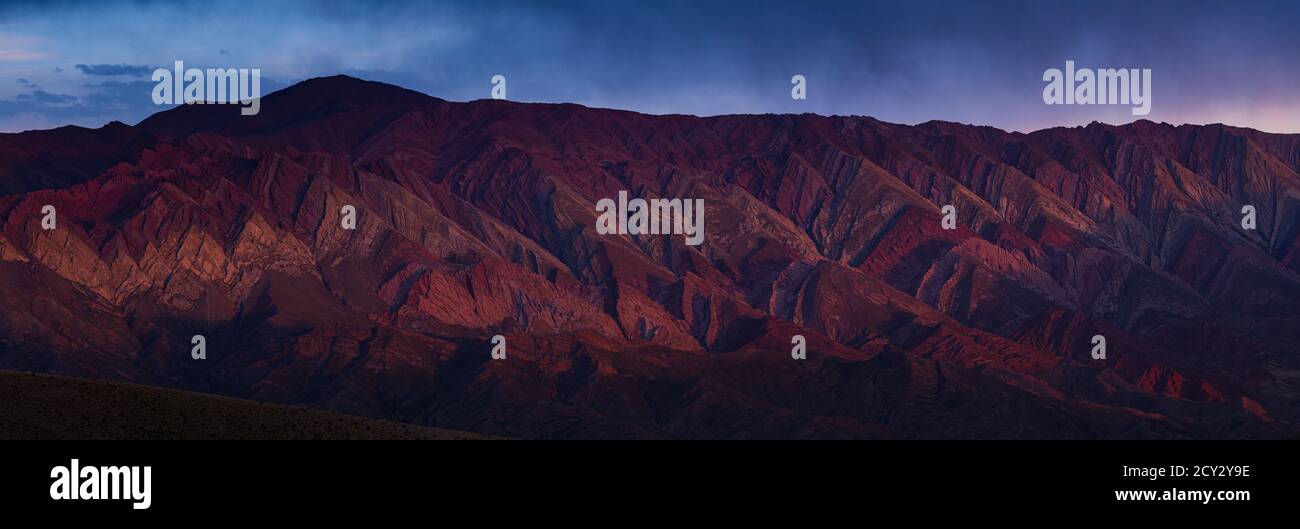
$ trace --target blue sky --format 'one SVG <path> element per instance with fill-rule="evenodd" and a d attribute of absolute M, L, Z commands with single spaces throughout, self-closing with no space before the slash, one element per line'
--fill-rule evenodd
<path fill-rule="evenodd" d="M 257 1 L 69 2 L 0 3 L 0 132 L 73 125 L 98 127 L 111 119 L 134 123 L 163 108 L 151 104 L 149 71 L 179 59 L 194 67 L 261 68 L 264 93 L 311 77 L 341 73 L 396 84 L 450 100 L 488 98 L 492 75 L 505 74 L 511 100 L 577 103 L 655 113 L 717 114 L 783 112 L 865 115 L 903 124 L 942 119 L 1023 131 L 1095 121 L 1122 123 L 1136 119 L 1126 106 L 1047 106 L 1042 102 L 1043 72 L 1073 59 L 1080 67 L 1151 68 L 1153 80 L 1152 120 L 1179 123 L 1221 122 L 1276 132 L 1300 132 L 1300 2 L 1093 1 L 833 2 L 810 1 L 690 2 L 319 2 L 300 0 Z M 791 75 L 808 78 L 808 100 L 789 98 Z"/>

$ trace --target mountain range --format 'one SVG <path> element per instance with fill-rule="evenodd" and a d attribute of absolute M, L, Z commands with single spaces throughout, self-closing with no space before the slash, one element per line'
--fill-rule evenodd
<path fill-rule="evenodd" d="M 572 105 L 484 100 L 453 103 L 396 86 L 339 76 L 311 79 L 264 97 L 257 116 L 241 116 L 237 106 L 189 105 L 160 112 L 134 126 L 117 123 L 0 135 L 0 368 L 121 381 L 311 407 L 425 426 L 520 438 L 1296 438 L 1300 425 L 1300 137 L 1221 125 L 1103 124 L 1022 133 L 940 121 L 903 126 L 858 116 L 782 115 L 660 116 Z M 680 236 L 599 234 L 595 204 L 622 191 L 636 197 L 704 199 L 704 244 L 690 247 Z M 206 336 L 207 359 L 191 359 L 191 336 Z M 343 229 L 340 210 L 349 204 L 357 210 L 356 229 Z M 44 205 L 57 208 L 57 229 L 41 229 Z M 507 358 L 492 360 L 493 335 L 506 337 Z M 796 334 L 807 339 L 807 359 L 791 358 Z M 1106 359 L 1091 357 L 1095 334 L 1106 339 Z M 955 208 L 956 229 L 942 228 L 945 205 Z M 1243 228 L 1242 207 L 1254 207 L 1256 228 Z"/>

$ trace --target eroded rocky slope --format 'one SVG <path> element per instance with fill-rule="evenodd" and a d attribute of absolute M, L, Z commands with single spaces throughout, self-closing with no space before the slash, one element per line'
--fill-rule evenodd
<path fill-rule="evenodd" d="M 452 103 L 384 84 L 334 77 L 311 80 L 265 97 L 260 115 L 242 118 L 234 107 L 192 106 L 161 113 L 139 124 L 0 136 L 0 367 L 123 380 L 324 408 L 425 425 L 520 437 L 830 438 L 843 437 L 1078 438 L 1111 437 L 1295 437 L 1300 407 L 1300 138 L 1216 125 L 1176 127 L 1148 122 L 1016 133 L 940 121 L 905 127 L 856 116 L 656 116 L 575 106 L 486 101 Z M 705 242 L 691 247 L 679 236 L 597 234 L 595 203 L 625 190 L 634 196 L 705 199 Z M 208 336 L 208 360 L 189 358 L 192 334 Z M 508 360 L 489 360 L 493 334 L 507 336 Z M 794 334 L 808 337 L 808 360 L 789 358 Z M 1107 336 L 1108 359 L 1089 356 L 1093 334 Z M 1241 229 L 1241 206 L 1256 207 L 1258 230 Z M 41 209 L 56 206 L 59 229 L 41 230 Z M 958 229 L 942 230 L 940 207 L 956 207 Z M 339 226 L 344 204 L 359 210 L 356 230 Z"/>

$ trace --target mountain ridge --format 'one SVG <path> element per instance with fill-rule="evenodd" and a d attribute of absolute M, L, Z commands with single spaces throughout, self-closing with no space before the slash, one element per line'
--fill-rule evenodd
<path fill-rule="evenodd" d="M 1026 134 L 944 122 L 897 126 L 870 118 L 805 115 L 662 116 L 562 105 L 494 101 L 450 102 L 397 87 L 337 76 L 308 81 L 268 95 L 258 116 L 239 117 L 236 106 L 190 106 L 159 113 L 103 142 L 108 156 L 35 181 L 13 173 L 0 180 L 17 191 L 0 195 L 0 272 L 12 301 L 0 309 L 0 367 L 100 376 L 312 406 L 420 424 L 520 437 L 1281 437 L 1296 435 L 1300 290 L 1300 137 L 1213 126 L 1171 126 L 1148 122 L 1047 129 Z M 598 235 L 593 204 L 622 190 L 641 196 L 702 198 L 709 204 L 705 245 L 692 249 L 673 237 Z M 203 331 L 215 345 L 208 364 L 188 360 L 188 334 Z M 40 205 L 58 205 L 61 229 L 39 230 Z M 1111 354 L 1103 364 L 1088 357 L 1093 334 L 1106 335 Z M 1239 230 L 1240 205 L 1258 208 L 1259 231 Z M 487 360 L 494 333 L 510 342 L 508 361 Z M 790 360 L 790 338 L 807 336 L 809 360 Z M 357 230 L 338 227 L 343 204 L 358 208 Z M 957 230 L 940 228 L 940 205 L 956 207 Z"/>

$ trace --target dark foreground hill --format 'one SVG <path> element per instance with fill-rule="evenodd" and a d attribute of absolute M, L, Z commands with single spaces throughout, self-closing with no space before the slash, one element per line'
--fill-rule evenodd
<path fill-rule="evenodd" d="M 403 424 L 293 406 L 255 402 L 191 392 L 106 381 L 91 380 L 40 374 L 0 371 L 0 439 L 327 439 L 423 439 L 427 440 L 484 439 L 481 435 Z"/>
<path fill-rule="evenodd" d="M 1300 138 L 1217 125 L 1176 127 L 1148 122 L 1051 129 L 1025 134 L 944 122 L 905 126 L 867 118 L 806 115 L 654 116 L 585 107 L 496 101 L 450 102 L 384 84 L 335 77 L 310 80 L 263 98 L 261 114 L 245 118 L 232 106 L 190 106 L 162 112 L 139 124 L 0 135 L 0 325 L 0 367 L 113 379 L 334 410 L 416 424 L 518 437 L 821 438 L 1295 438 L 1300 398 Z M 594 204 L 625 191 L 632 197 L 700 199 L 706 204 L 703 244 L 689 246 L 682 235 L 601 235 Z M 196 333 L 207 337 L 207 360 L 192 360 L 189 343 Z M 496 333 L 507 338 L 508 359 L 488 359 Z M 42 207 L 57 207 L 58 229 L 42 230 Z M 807 360 L 790 358 L 795 335 L 807 337 Z M 1107 338 L 1107 359 L 1092 359 L 1093 335 Z M 356 230 L 341 226 L 343 207 L 357 209 Z M 940 226 L 946 204 L 956 210 L 955 230 Z M 1241 227 L 1244 206 L 1256 210 L 1256 229 Z"/>

